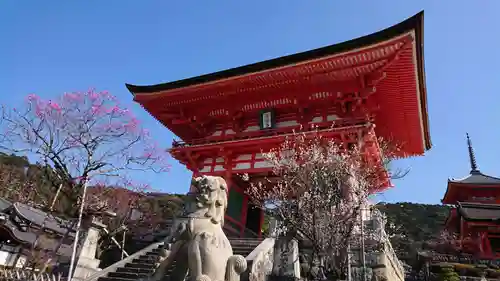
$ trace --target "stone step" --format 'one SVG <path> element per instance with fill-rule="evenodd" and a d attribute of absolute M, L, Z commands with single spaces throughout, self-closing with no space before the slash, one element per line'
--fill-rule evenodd
<path fill-rule="evenodd" d="M 230 238 L 229 240 L 232 242 L 241 242 L 246 241 L 250 242 L 261 241 L 265 240 L 262 238 L 248 238 L 238 237 L 236 238 Z"/>
<path fill-rule="evenodd" d="M 135 281 L 138 279 L 136 278 L 130 279 L 126 278 L 122 278 L 108 277 L 101 277 L 96 280 L 101 281 L 129 281 L 133 280 Z"/>
<path fill-rule="evenodd" d="M 233 250 L 236 249 L 255 249 L 258 245 L 258 244 L 256 245 L 232 245 Z"/>
<path fill-rule="evenodd" d="M 245 246 L 256 246 L 260 244 L 262 242 L 258 241 L 260 242 L 246 242 L 241 241 L 237 242 L 231 242 L 232 247 Z"/>
<path fill-rule="evenodd" d="M 140 278 L 145 278 L 151 276 L 154 272 L 153 266 L 152 268 L 148 270 L 142 269 L 142 271 L 132 271 L 130 270 L 134 270 L 130 268 L 123 268 L 119 269 L 115 272 L 109 273 L 107 277 L 111 278 L 120 279 L 124 279 L 128 280 L 132 279 L 136 280 Z M 170 276 L 170 275 L 175 267 L 174 263 L 172 265 L 168 267 L 165 271 L 165 276 Z M 99 280 L 102 281 L 110 281 L 108 280 Z M 127 271 L 129 270 L 132 272 Z"/>
<path fill-rule="evenodd" d="M 151 263 L 153 264 L 160 260 L 160 257 L 158 255 L 154 256 L 153 255 L 149 256 L 145 255 L 146 256 L 141 256 L 138 258 L 132 260 L 133 263 Z"/>
<path fill-rule="evenodd" d="M 256 248 L 253 248 L 249 249 L 233 249 L 233 254 L 247 253 L 249 254 Z"/>
<path fill-rule="evenodd" d="M 148 273 L 142 273 L 124 272 L 111 272 L 106 276 L 109 277 L 116 278 L 135 279 L 146 277 L 150 274 Z"/>
<path fill-rule="evenodd" d="M 159 254 L 162 250 L 162 247 L 158 247 L 136 258 L 131 262 L 128 263 L 123 267 L 118 268 L 115 272 L 111 272 L 105 277 L 98 278 L 98 281 L 129 281 L 133 280 L 135 281 L 140 278 L 144 278 L 150 276 L 154 271 L 155 264 L 160 258 Z M 258 239 L 252 238 L 248 239 L 242 238 L 229 239 L 233 249 L 233 254 L 241 255 L 245 257 L 249 254 L 261 243 L 262 239 Z M 166 277 L 162 280 L 168 281 L 171 273 L 175 266 L 176 261 L 166 269 Z M 137 244 L 141 245 L 150 245 L 151 241 L 144 241 Z"/>
<path fill-rule="evenodd" d="M 260 244 L 261 243 L 231 243 L 231 246 L 234 247 L 239 247 L 252 246 L 256 246 Z"/>
<path fill-rule="evenodd" d="M 153 272 L 153 269 L 137 268 L 133 268 L 122 267 L 118 268 L 116 272 L 127 272 L 141 274 L 149 274 Z"/>
<path fill-rule="evenodd" d="M 130 268 L 138 268 L 147 269 L 151 269 L 154 265 L 153 263 L 149 264 L 145 263 L 132 263 L 134 262 L 125 264 L 125 267 Z"/>
<path fill-rule="evenodd" d="M 233 249 L 233 253 L 242 253 L 240 252 L 248 253 L 252 252 L 255 248 L 252 248 L 248 249 Z"/>
<path fill-rule="evenodd" d="M 231 244 L 231 245 L 233 249 L 236 248 L 255 248 L 261 243 L 256 243 L 258 244 Z"/>
<path fill-rule="evenodd" d="M 250 254 L 248 253 L 232 253 L 235 255 L 240 255 L 244 257 L 245 258 Z"/>

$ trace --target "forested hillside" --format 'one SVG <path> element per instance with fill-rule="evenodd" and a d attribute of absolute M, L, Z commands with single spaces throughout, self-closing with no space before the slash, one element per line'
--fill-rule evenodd
<path fill-rule="evenodd" d="M 393 247 L 401 258 L 413 258 L 417 250 L 421 249 L 425 244 L 438 238 L 449 212 L 449 208 L 442 205 L 432 205 L 403 202 L 401 203 L 379 203 L 376 207 L 387 215 L 387 231 L 390 235 Z M 30 197 L 22 199 L 36 201 L 41 207 L 49 201 L 54 192 L 53 186 L 45 180 L 42 172 L 45 167 L 40 164 L 30 164 L 27 158 L 0 153 L 0 196 L 18 202 L 19 188 L 27 188 L 22 182 L 26 180 L 33 182 L 30 189 L 20 194 Z M 183 195 L 154 193 L 141 195 L 141 206 L 152 219 L 163 220 L 178 212 L 182 204 Z M 62 197 L 56 207 L 56 213 L 63 217 L 74 217 L 75 198 Z M 117 201 L 126 202 L 125 197 L 134 195 L 127 190 L 122 188 L 113 188 L 113 193 L 109 194 Z"/>
<path fill-rule="evenodd" d="M 0 196 L 13 202 L 27 203 L 45 211 L 47 210 L 56 193 L 57 185 L 48 180 L 47 174 L 51 172 L 51 168 L 40 163 L 34 164 L 30 163 L 27 158 L 8 154 L 0 153 Z M 133 191 L 123 187 L 115 186 L 111 187 L 102 186 L 98 187 L 90 187 L 87 194 L 89 204 L 100 204 L 96 201 L 106 202 L 106 206 L 113 211 L 117 213 L 116 221 L 108 222 L 114 226 L 123 223 L 127 216 L 130 210 L 129 202 L 134 201 L 134 208 L 138 208 L 147 216 L 148 220 L 142 220 L 142 222 L 152 224 L 156 223 L 171 217 L 179 211 L 182 205 L 183 195 L 160 193 L 153 193 L 154 189 L 141 192 Z M 79 192 L 68 193 L 62 190 L 54 206 L 54 214 L 60 217 L 67 218 L 71 218 L 76 216 Z M 151 228 L 148 224 L 146 227 Z"/>
<path fill-rule="evenodd" d="M 387 223 L 386 227 L 387 231 L 391 237 L 391 242 L 399 257 L 403 259 L 410 259 L 414 258 L 416 252 L 424 247 L 430 242 L 435 241 L 439 236 L 443 229 L 444 224 L 449 213 L 449 207 L 441 205 L 418 204 L 407 202 L 399 203 L 381 203 L 376 206 L 387 215 Z"/>

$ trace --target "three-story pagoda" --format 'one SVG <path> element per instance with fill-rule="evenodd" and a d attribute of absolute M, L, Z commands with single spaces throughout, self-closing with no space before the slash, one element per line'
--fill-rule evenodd
<path fill-rule="evenodd" d="M 445 226 L 447 230 L 453 233 L 457 233 L 461 249 L 463 252 L 471 254 L 480 259 L 495 259 L 500 257 L 500 178 L 495 177 L 483 174 L 478 167 L 469 135 L 467 133 L 467 140 L 470 165 L 471 169 L 469 175 L 461 179 L 449 179 L 447 189 L 441 203 L 455 206 L 451 210 Z"/>

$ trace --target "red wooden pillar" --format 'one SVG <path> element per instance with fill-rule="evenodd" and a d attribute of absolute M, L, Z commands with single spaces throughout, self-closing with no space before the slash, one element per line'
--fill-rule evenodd
<path fill-rule="evenodd" d="M 482 233 L 478 233 L 478 236 L 476 240 L 479 246 L 480 257 L 485 257 L 485 249 L 484 249 Z"/>
<path fill-rule="evenodd" d="M 265 214 L 263 209 L 260 210 L 261 214 L 260 221 L 260 225 L 258 234 L 258 238 L 262 238 L 262 230 L 265 220 Z"/>
<path fill-rule="evenodd" d="M 489 239 L 488 233 L 486 232 L 485 231 L 482 235 L 483 245 L 484 248 L 486 253 L 488 256 L 493 258 L 495 255 L 495 254 L 492 249 Z"/>
<path fill-rule="evenodd" d="M 232 177 L 231 171 L 226 169 L 226 170 L 224 174 L 224 178 L 226 182 L 228 190 L 227 191 L 227 204 L 229 207 L 230 202 L 229 201 L 230 197 L 229 199 L 230 190 L 233 188 Z"/>
<path fill-rule="evenodd" d="M 465 231 L 464 226 L 464 224 L 463 217 L 460 216 L 460 235 L 459 240 L 460 244 L 460 248 L 463 249 L 464 229 Z"/>
<path fill-rule="evenodd" d="M 232 178 L 231 178 L 232 176 L 231 171 L 226 170 L 224 177 L 225 180 L 228 188 L 228 193 L 231 188 L 232 186 Z"/>
<path fill-rule="evenodd" d="M 244 195 L 244 199 L 242 209 L 241 222 L 240 237 L 244 237 L 245 235 L 246 224 L 248 212 L 248 196 Z"/>
<path fill-rule="evenodd" d="M 192 176 L 191 182 L 189 183 L 190 185 L 189 192 L 194 192 L 197 190 L 193 190 L 192 180 L 195 180 L 193 179 L 202 175 L 202 174 L 195 170 L 194 169 Z"/>

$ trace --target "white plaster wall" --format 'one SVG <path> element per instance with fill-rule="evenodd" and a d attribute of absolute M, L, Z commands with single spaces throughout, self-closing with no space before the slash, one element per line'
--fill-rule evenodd
<path fill-rule="evenodd" d="M 4 266 L 8 266 L 9 258 L 11 254 L 9 252 L 3 251 L 0 250 L 0 265 Z"/>

